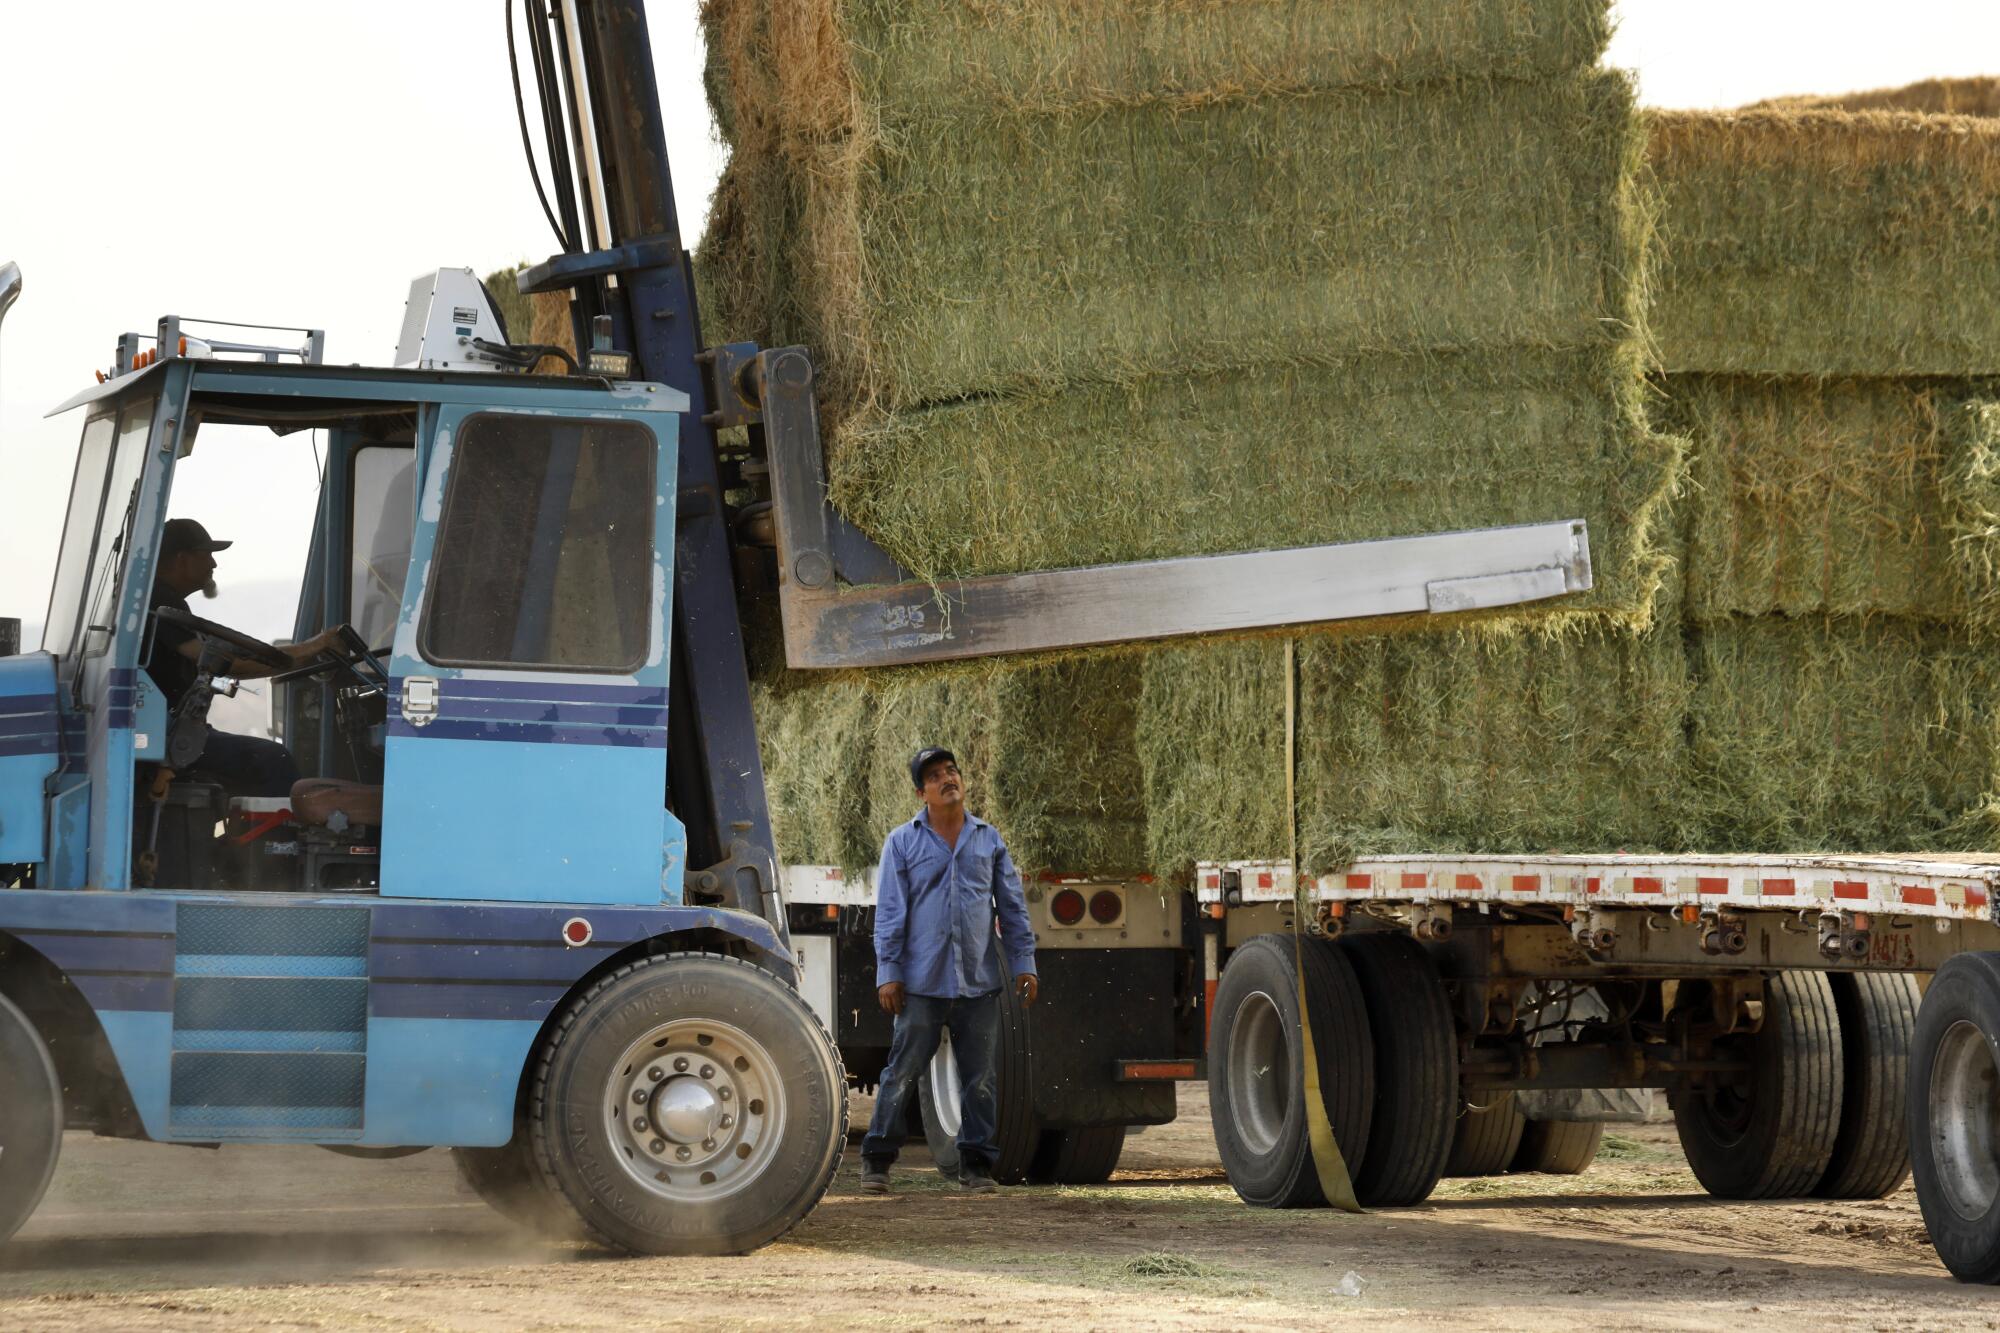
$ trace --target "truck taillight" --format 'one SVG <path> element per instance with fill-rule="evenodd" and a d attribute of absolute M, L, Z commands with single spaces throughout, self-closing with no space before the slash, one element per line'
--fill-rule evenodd
<path fill-rule="evenodd" d="M 1086 911 L 1086 904 L 1083 895 L 1075 889 L 1062 889 L 1050 900 L 1050 911 L 1055 920 L 1062 925 L 1074 925 L 1081 921 Z"/>
<path fill-rule="evenodd" d="M 1089 904 L 1089 912 L 1094 921 L 1101 925 L 1108 925 L 1118 920 L 1122 914 L 1123 906 L 1121 897 L 1114 890 L 1104 889 L 1093 895 Z"/>

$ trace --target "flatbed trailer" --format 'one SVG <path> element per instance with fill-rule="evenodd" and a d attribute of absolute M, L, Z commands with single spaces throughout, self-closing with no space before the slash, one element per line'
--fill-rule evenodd
<path fill-rule="evenodd" d="M 2000 1280 L 2000 859 L 1912 855 L 1370 856 L 1332 873 L 1298 878 L 1284 860 L 1202 862 L 1183 888 L 1132 878 L 1048 877 L 1028 886 L 1045 978 L 1042 1003 L 1008 1025 L 1035 1086 L 1002 1102 L 1003 1167 L 1017 1178 L 1104 1179 L 1128 1126 L 1171 1118 L 1174 1080 L 1206 1079 L 1220 1156 L 1239 1195 L 1260 1206 L 1324 1203 L 1302 1076 L 1309 1028 L 1325 1116 L 1362 1205 L 1419 1203 L 1444 1175 L 1584 1169 L 1607 1121 L 1643 1118 L 1653 1093 L 1665 1092 L 1695 1176 L 1719 1198 L 1880 1197 L 1913 1173 L 1927 1225 L 1946 1266 L 1966 1280 Z M 825 1016 L 854 1078 L 878 1069 L 887 1029 L 872 1012 L 871 878 L 823 867 L 790 867 L 785 876 L 795 941 L 819 966 Z M 934 1145 L 949 1144 L 950 1062 L 941 1056 L 923 1090 L 925 1128 Z"/>

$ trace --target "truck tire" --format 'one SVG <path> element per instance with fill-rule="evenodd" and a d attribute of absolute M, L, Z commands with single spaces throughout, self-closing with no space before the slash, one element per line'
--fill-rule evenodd
<path fill-rule="evenodd" d="M 1011 985 L 1000 992 L 999 1037 L 996 1056 L 996 1155 L 992 1177 L 1001 1184 L 1017 1184 L 1026 1179 L 1041 1133 L 1033 1108 L 1032 1028 L 1026 1009 Z M 919 1080 L 918 1099 L 924 1135 L 940 1174 L 953 1181 L 959 1179 L 961 1164 L 956 1141 L 960 1125 L 960 1085 L 947 1031 L 928 1069 Z"/>
<path fill-rule="evenodd" d="M 1604 1129 L 1602 1123 L 1573 1121 L 1526 1121 L 1512 1165 L 1514 1171 L 1564 1175 L 1580 1175 L 1593 1163 L 1601 1145 Z"/>
<path fill-rule="evenodd" d="M 1232 1186 L 1246 1202 L 1259 1207 L 1322 1206 L 1326 1203 L 1311 1150 L 1304 1098 L 1303 1042 L 1298 1013 L 1298 982 L 1293 939 L 1264 934 L 1235 949 L 1216 990 L 1209 1046 L 1209 1084 L 1211 1117 L 1219 1154 Z M 1351 1169 L 1367 1150 L 1374 1111 L 1375 1051 L 1362 992 L 1346 955 L 1322 941 L 1307 941 L 1301 951 L 1322 1098 L 1335 1143 Z"/>
<path fill-rule="evenodd" d="M 1478 1177 L 1506 1173 L 1513 1164 L 1527 1124 L 1511 1090 L 1492 1094 L 1485 1106 L 1461 1106 L 1444 1172 L 1447 1177 Z"/>
<path fill-rule="evenodd" d="M 12 1235 L 34 1211 L 47 1189 L 60 1152 L 65 1121 L 61 1085 L 45 1042 L 28 1017 L 4 995 L 0 995 L 0 1097 L 0 1243 Z"/>
<path fill-rule="evenodd" d="M 535 1065 L 527 1107 L 533 1158 L 549 1187 L 568 1200 L 589 1236 L 613 1248 L 658 1255 L 746 1253 L 778 1237 L 810 1212 L 832 1182 L 846 1138 L 846 1088 L 838 1054 L 813 1013 L 793 989 L 746 961 L 717 955 L 684 953 L 648 957 L 610 971 L 560 1013 Z"/>
<path fill-rule="evenodd" d="M 1425 1200 L 1442 1177 L 1453 1140 L 1459 1085 L 1456 1031 L 1445 986 L 1430 956 L 1409 936 L 1385 931 L 1349 936 L 1341 941 L 1365 996 L 1375 1052 L 1375 1106 L 1367 1149 L 1354 1176 L 1356 1198 L 1365 1206 L 1409 1206 Z"/>
<path fill-rule="evenodd" d="M 1838 1132 L 1828 1170 L 1813 1192 L 1817 1197 L 1843 1199 L 1881 1198 L 1895 1191 L 1910 1173 L 1907 1110 L 1910 1043 L 1921 998 L 1913 976 L 1906 973 L 1831 973 L 1830 978 L 1840 1025 L 1844 1087 Z"/>
<path fill-rule="evenodd" d="M 1043 1131 L 1027 1176 L 1033 1182 L 1047 1184 L 1089 1185 L 1106 1182 L 1115 1170 L 1126 1139 L 1127 1127 L 1121 1125 Z"/>
<path fill-rule="evenodd" d="M 1918 1201 L 1932 1244 L 1948 1271 L 1964 1282 L 2000 1284 L 2000 953 L 1957 954 L 1938 969 L 1925 993 L 1912 1038 L 1907 1107 L 1913 1176 Z"/>
<path fill-rule="evenodd" d="M 1804 1197 L 1825 1177 L 1839 1129 L 1844 1085 L 1839 1021 L 1832 988 L 1824 974 L 1809 971 L 1774 974 L 1766 983 L 1763 1022 L 1755 1034 L 1718 1041 L 1718 1050 L 1732 1048 L 1748 1056 L 1752 1068 L 1747 1084 L 1682 1092 L 1672 1099 L 1676 1126 L 1692 1172 L 1713 1197 L 1737 1199 Z"/>
<path fill-rule="evenodd" d="M 525 1123 L 517 1125 L 515 1139 L 499 1147 L 454 1148 L 450 1151 L 460 1179 L 507 1221 L 534 1234 L 552 1239 L 575 1239 L 580 1233 L 578 1219 L 562 1197 L 552 1192 L 532 1157 L 531 1130 Z"/>

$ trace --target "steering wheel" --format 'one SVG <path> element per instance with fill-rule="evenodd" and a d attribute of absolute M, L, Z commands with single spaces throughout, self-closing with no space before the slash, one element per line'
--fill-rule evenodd
<path fill-rule="evenodd" d="M 210 621 L 174 607 L 155 608 L 154 615 L 160 621 L 186 630 L 203 640 L 213 642 L 229 650 L 232 657 L 245 657 L 269 668 L 280 669 L 292 666 L 292 659 L 271 644 L 251 637 L 222 624 Z"/>
<path fill-rule="evenodd" d="M 380 658 L 390 652 L 390 648 L 371 649 L 351 626 L 343 624 L 338 629 L 336 647 L 305 663 L 273 674 L 269 679 L 273 684 L 322 674 L 337 666 L 345 669 L 364 685 L 375 688 L 386 687 L 389 675 Z M 372 680 L 360 670 L 364 665 L 374 674 Z"/>

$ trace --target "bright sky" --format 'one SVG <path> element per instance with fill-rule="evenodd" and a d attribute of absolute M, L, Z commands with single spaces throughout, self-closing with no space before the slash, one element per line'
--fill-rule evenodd
<path fill-rule="evenodd" d="M 43 616 L 80 422 L 41 416 L 110 362 L 117 333 L 150 330 L 161 313 L 324 327 L 329 361 L 386 364 L 392 356 L 409 279 L 444 264 L 493 270 L 555 248 L 524 169 L 507 71 L 500 3 L 345 0 L 337 4 L 67 0 L 7 7 L 0 93 L 0 258 L 20 262 L 26 285 L 0 336 L 0 613 L 25 619 L 33 643 Z M 1644 101 L 1659 106 L 1730 106 L 1772 95 L 1890 86 L 1932 76 L 2000 73 L 2000 3 L 1980 0 L 1623 0 L 1610 63 L 1637 71 Z M 225 598 L 206 609 L 254 634 L 283 635 L 310 528 L 315 474 L 310 441 L 253 433 L 226 442 L 217 431 L 179 474 L 174 506 L 240 543 L 220 559 Z M 702 96 L 695 0 L 654 0 L 650 21 L 683 225 L 693 239 L 722 159 Z"/>

